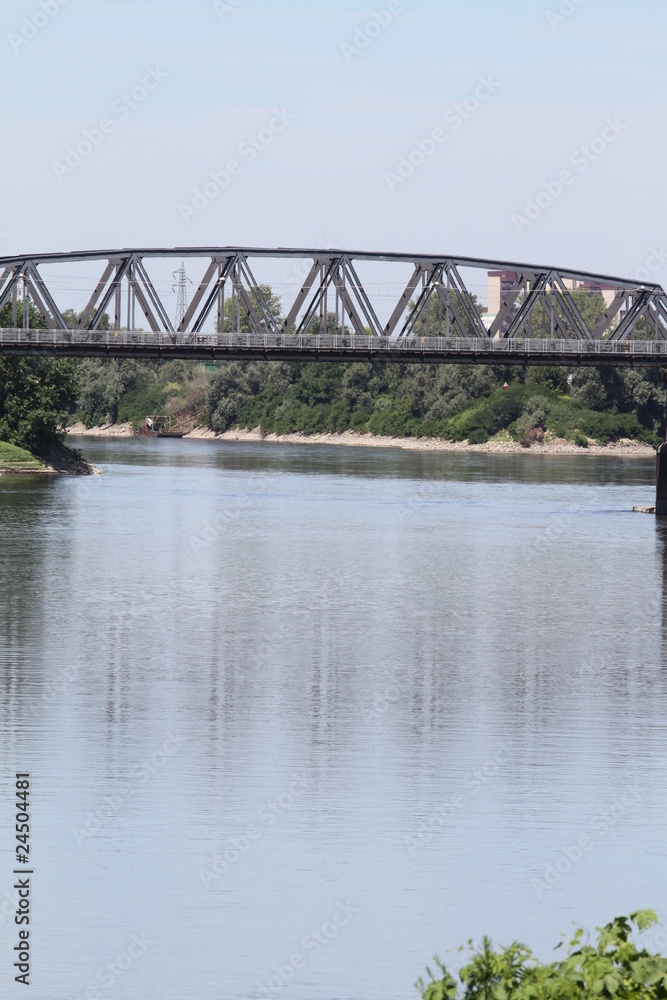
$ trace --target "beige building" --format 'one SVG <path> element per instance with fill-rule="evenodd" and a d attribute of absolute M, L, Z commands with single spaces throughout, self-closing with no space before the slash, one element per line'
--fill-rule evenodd
<path fill-rule="evenodd" d="M 491 327 L 500 310 L 504 295 L 515 287 L 518 276 L 516 272 L 507 270 L 488 271 L 488 311 L 483 319 L 487 329 Z M 599 283 L 589 282 L 579 282 L 573 279 L 563 279 L 565 286 L 568 290 L 582 289 L 601 294 L 608 308 L 613 302 L 617 292 L 616 288 Z M 617 317 L 613 326 L 619 321 Z"/>

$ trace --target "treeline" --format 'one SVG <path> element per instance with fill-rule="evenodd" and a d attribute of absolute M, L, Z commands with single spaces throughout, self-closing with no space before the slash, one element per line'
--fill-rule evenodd
<path fill-rule="evenodd" d="M 128 421 L 139 427 L 148 416 L 169 415 L 222 432 L 235 426 L 272 433 L 340 433 L 348 430 L 379 435 L 433 437 L 480 444 L 499 434 L 528 445 L 547 436 L 566 438 L 583 446 L 591 439 L 603 443 L 625 437 L 657 444 L 665 435 L 665 389 L 660 371 L 605 368 L 562 369 L 410 364 L 286 362 L 219 362 L 215 367 L 180 361 L 164 363 L 123 360 L 46 361 L 39 359 L 3 359 L 0 368 L 0 438 L 41 455 L 61 439 L 64 423 L 82 421 L 87 427 Z M 580 310 L 592 324 L 605 308 L 602 297 L 576 293 Z M 434 300 L 428 316 L 420 318 L 421 329 L 434 334 L 442 318 Z M 267 286 L 260 291 L 274 316 L 280 318 L 280 302 Z M 31 306 L 30 326 L 45 325 L 36 310 Z M 224 322 L 225 330 L 232 327 L 231 303 L 228 299 Z M 0 314 L 0 325 L 11 324 L 8 305 Z M 249 317 L 242 311 L 241 330 L 249 329 Z M 66 313 L 67 321 L 76 326 L 76 313 Z M 328 316 L 327 327 L 332 327 L 336 318 Z"/>
<path fill-rule="evenodd" d="M 307 363 L 267 364 L 229 362 L 216 368 L 207 393 L 207 418 L 209 426 L 220 433 L 234 426 L 277 433 L 338 433 L 348 430 L 390 436 L 439 437 L 447 440 L 483 443 L 501 432 L 526 445 L 543 439 L 546 433 L 585 445 L 590 438 L 603 444 L 623 437 L 653 442 L 664 432 L 664 388 L 660 373 L 612 369 L 580 369 L 570 375 L 563 369 L 458 366 Z"/>
<path fill-rule="evenodd" d="M 276 433 L 338 433 L 349 430 L 380 435 L 436 437 L 482 443 L 501 432 L 526 445 L 550 435 L 585 445 L 590 438 L 602 443 L 625 437 L 656 443 L 665 431 L 664 388 L 660 372 L 604 368 L 552 369 L 496 367 L 294 362 L 219 362 L 212 374 L 196 364 L 174 363 L 159 366 L 133 362 L 86 362 L 81 363 L 80 416 L 88 423 L 108 419 L 138 422 L 158 412 L 173 414 L 200 409 L 199 420 L 219 433 L 236 426 Z M 605 302 L 600 294 L 577 289 L 571 294 L 587 323 L 593 328 L 605 311 Z M 437 335 L 443 325 L 442 304 L 434 297 L 417 323 L 417 333 Z M 268 285 L 257 288 L 258 316 L 268 310 L 276 320 L 281 320 L 281 302 Z M 232 303 L 228 298 L 222 325 L 228 331 L 240 320 L 241 332 L 251 331 L 250 318 L 243 308 L 239 316 L 232 316 Z M 533 336 L 543 336 L 547 321 L 538 305 L 533 317 Z M 455 293 L 452 301 L 470 335 L 473 327 Z M 318 333 L 321 321 L 316 316 L 305 335 Z M 336 316 L 326 317 L 327 330 L 335 329 Z M 640 326 L 635 336 L 646 335 Z"/>
<path fill-rule="evenodd" d="M 192 421 L 222 433 L 235 426 L 270 433 L 340 433 L 348 430 L 387 436 L 439 437 L 448 440 L 481 443 L 500 433 L 528 445 L 549 435 L 585 445 L 589 439 L 604 443 L 624 437 L 655 443 L 664 435 L 665 390 L 660 372 L 605 368 L 583 368 L 570 373 L 565 369 L 435 365 L 391 365 L 378 363 L 254 362 L 222 362 L 212 372 L 193 362 L 171 362 L 161 365 L 146 362 L 85 360 L 79 365 L 79 386 L 76 417 L 88 425 L 130 421 L 138 426 L 149 416 L 187 413 Z"/>
<path fill-rule="evenodd" d="M 79 389 L 79 366 L 75 361 L 22 357 L 0 357 L 0 442 L 11 444 L 43 458 L 49 457 L 54 450 L 62 445 L 67 418 L 75 410 Z M 0 310 L 0 329 L 13 326 L 10 303 Z M 46 324 L 38 311 L 30 304 L 29 322 L 32 328 L 43 328 Z M 23 314 L 22 303 L 18 303 L 18 323 L 22 326 Z"/>

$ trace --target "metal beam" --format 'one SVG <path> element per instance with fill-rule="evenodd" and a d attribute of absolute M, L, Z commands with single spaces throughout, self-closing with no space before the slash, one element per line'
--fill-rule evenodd
<path fill-rule="evenodd" d="M 282 327 L 282 333 L 285 334 L 293 327 L 299 314 L 311 291 L 322 266 L 319 260 L 316 259 L 302 287 L 297 295 L 295 300 L 285 317 Z"/>
<path fill-rule="evenodd" d="M 414 272 L 405 289 L 383 332 L 385 337 L 391 337 L 395 331 L 411 300 L 424 272 L 424 268 L 422 264 L 416 263 Z"/>
<path fill-rule="evenodd" d="M 237 325 L 241 308 L 246 311 L 253 334 L 288 335 L 297 325 L 299 333 L 310 329 L 319 314 L 319 334 L 327 333 L 329 289 L 335 290 L 338 329 L 345 329 L 348 322 L 358 338 L 369 332 L 379 342 L 408 338 L 414 331 L 429 336 L 433 328 L 432 311 L 434 293 L 438 303 L 438 330 L 465 339 L 472 334 L 483 343 L 495 339 L 518 339 L 523 332 L 533 333 L 532 318 L 540 301 L 549 315 L 549 337 L 557 341 L 604 342 L 608 339 L 627 340 L 646 316 L 649 336 L 667 339 L 667 299 L 660 286 L 575 271 L 472 258 L 330 250 L 300 250 L 248 248 L 191 248 L 168 250 L 144 249 L 0 258 L 0 308 L 12 300 L 12 324 L 18 321 L 18 285 L 22 279 L 51 331 L 67 328 L 40 265 L 100 261 L 100 274 L 78 323 L 78 332 L 93 335 L 115 295 L 115 328 L 121 327 L 122 287 L 128 291 L 128 325 L 133 328 L 135 303 L 142 309 L 152 333 L 201 334 L 216 302 L 223 308 L 226 281 L 232 277 Z M 146 259 L 189 259 L 208 256 L 205 273 L 178 329 L 174 331 L 168 307 L 148 274 Z M 293 301 L 285 302 L 285 319 L 278 321 L 254 273 L 258 261 L 310 259 L 309 274 Z M 385 322 L 379 304 L 359 276 L 361 262 L 410 263 L 412 274 Z M 488 331 L 482 320 L 475 298 L 462 278 L 462 269 L 511 271 L 516 275 L 512 288 L 503 293 L 500 310 Z M 569 283 L 614 289 L 614 300 L 594 328 L 590 330 Z M 625 308 L 617 328 L 610 332 Z"/>

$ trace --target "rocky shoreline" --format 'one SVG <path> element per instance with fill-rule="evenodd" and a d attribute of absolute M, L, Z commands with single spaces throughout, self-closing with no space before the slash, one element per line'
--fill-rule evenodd
<path fill-rule="evenodd" d="M 185 435 L 184 439 L 310 445 L 325 445 L 385 448 L 399 448 L 403 450 L 452 453 L 467 452 L 476 453 L 542 455 L 577 455 L 608 456 L 628 458 L 651 458 L 655 456 L 654 447 L 627 439 L 602 446 L 593 442 L 586 447 L 578 446 L 564 439 L 546 439 L 527 448 L 509 439 L 496 439 L 480 445 L 471 445 L 466 442 L 450 442 L 436 439 L 385 437 L 348 431 L 338 434 L 324 434 L 306 435 L 298 433 L 282 435 L 265 434 L 258 428 L 252 431 L 237 429 L 220 434 L 205 428 L 198 428 Z M 110 425 L 87 430 L 84 425 L 78 424 L 69 428 L 67 433 L 73 436 L 124 438 L 133 437 L 132 424 Z"/>
<path fill-rule="evenodd" d="M 92 428 L 88 428 L 82 423 L 77 423 L 67 427 L 67 435 L 81 437 L 107 437 L 127 438 L 135 436 L 132 423 L 114 424 L 108 424 Z"/>
<path fill-rule="evenodd" d="M 69 448 L 63 446 L 53 450 L 48 456 L 35 457 L 33 462 L 24 464 L 19 462 L 8 465 L 0 464 L 0 475 L 72 475 L 81 476 L 102 475 L 102 471 L 84 459 L 82 455 Z"/>

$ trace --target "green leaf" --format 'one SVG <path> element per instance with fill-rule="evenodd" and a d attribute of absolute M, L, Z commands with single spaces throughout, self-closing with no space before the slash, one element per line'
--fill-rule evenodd
<path fill-rule="evenodd" d="M 641 932 L 642 931 L 658 923 L 658 917 L 656 912 L 651 909 L 646 909 L 642 910 L 639 910 L 632 914 L 630 918 L 637 926 Z"/>

